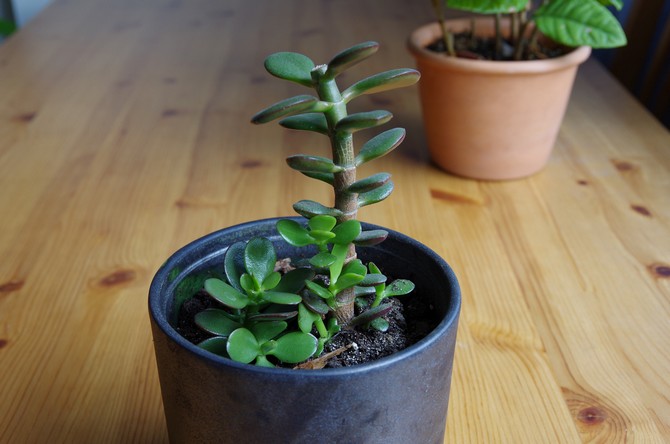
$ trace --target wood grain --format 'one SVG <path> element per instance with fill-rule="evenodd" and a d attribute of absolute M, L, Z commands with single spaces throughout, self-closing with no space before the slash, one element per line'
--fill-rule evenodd
<path fill-rule="evenodd" d="M 341 80 L 344 84 L 379 70 L 414 65 L 405 48 L 405 39 L 412 28 L 431 19 L 429 2 L 318 1 L 172 0 L 56 0 L 42 15 L 0 47 L 0 258 L 0 442 L 163 442 L 167 440 L 146 307 L 147 291 L 152 275 L 169 254 L 187 242 L 216 229 L 249 220 L 291 214 L 291 203 L 304 197 L 329 202 L 329 191 L 285 167 L 283 157 L 300 152 L 325 154 L 326 142 L 316 135 L 288 132 L 273 125 L 255 127 L 247 122 L 255 111 L 302 89 L 267 76 L 261 66 L 265 56 L 278 50 L 304 51 L 320 63 L 352 43 L 373 39 L 383 44 L 380 53 Z M 399 230 L 429 245 L 453 265 L 461 281 L 464 296 L 445 443 L 667 442 L 670 427 L 670 135 L 594 61 L 581 69 L 554 154 L 544 172 L 525 180 L 497 183 L 460 179 L 437 170 L 428 160 L 416 88 L 362 98 L 353 107 L 390 109 L 409 135 L 398 151 L 366 167 L 366 172 L 392 172 L 397 189 L 387 202 L 361 210 L 361 219 Z"/>

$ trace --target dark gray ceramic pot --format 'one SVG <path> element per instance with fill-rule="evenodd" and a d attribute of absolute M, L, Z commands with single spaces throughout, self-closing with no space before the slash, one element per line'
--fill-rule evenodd
<path fill-rule="evenodd" d="M 360 257 L 366 262 L 372 260 L 387 274 L 414 280 L 417 294 L 430 299 L 439 323 L 427 337 L 402 351 L 371 363 L 340 369 L 306 370 L 270 369 L 237 363 L 202 350 L 181 337 L 172 326 L 175 294 L 188 276 L 203 270 L 220 267 L 227 247 L 236 241 L 262 235 L 273 241 L 280 257 L 296 256 L 296 250 L 281 242 L 275 229 L 276 219 L 268 219 L 227 228 L 195 241 L 176 252 L 158 271 L 151 285 L 149 303 L 156 355 L 170 442 L 255 444 L 262 443 L 343 443 L 426 444 L 443 442 L 457 329 L 461 300 L 457 280 L 448 264 L 429 248 L 406 236 L 389 230 L 389 238 L 380 245 L 359 250 Z M 364 229 L 381 228 L 364 223 Z"/>

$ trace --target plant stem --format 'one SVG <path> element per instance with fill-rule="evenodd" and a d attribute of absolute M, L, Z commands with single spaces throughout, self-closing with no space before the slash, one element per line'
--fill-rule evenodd
<path fill-rule="evenodd" d="M 502 57 L 502 44 L 501 21 L 501 14 L 497 12 L 494 16 L 495 26 L 495 58 L 499 61 Z"/>
<path fill-rule="evenodd" d="M 446 26 L 446 22 L 444 16 L 443 0 L 432 0 L 433 7 L 435 11 L 438 21 L 442 31 L 442 39 L 445 46 L 446 51 L 449 56 L 456 56 L 453 41 L 453 35 L 448 30 Z"/>
<path fill-rule="evenodd" d="M 336 131 L 337 123 L 347 115 L 346 105 L 342 100 L 341 94 L 334 79 L 325 77 L 326 65 L 317 68 L 311 73 L 316 82 L 316 89 L 319 99 L 334 104 L 329 110 L 324 113 L 328 125 L 331 144 L 333 162 L 338 166 L 342 167 L 343 171 L 334 174 L 334 208 L 342 212 L 342 216 L 338 217 L 338 223 L 349 220 L 356 219 L 358 207 L 357 194 L 348 191 L 349 186 L 355 182 L 356 178 L 355 155 L 352 133 Z M 345 325 L 353 318 L 355 294 L 353 288 L 340 292 L 337 296 L 337 307 L 335 315 L 341 325 Z M 356 258 L 356 250 L 352 243 L 347 253 L 345 263 Z"/>

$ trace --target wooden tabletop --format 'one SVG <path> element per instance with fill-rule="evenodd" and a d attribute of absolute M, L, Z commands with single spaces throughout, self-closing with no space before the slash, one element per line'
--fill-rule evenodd
<path fill-rule="evenodd" d="M 428 1 L 316 0 L 58 0 L 0 49 L 0 443 L 147 443 L 167 441 L 147 310 L 148 286 L 155 270 L 178 247 L 209 232 L 244 221 L 292 214 L 291 204 L 303 197 L 328 202 L 329 190 L 289 169 L 282 158 L 295 153 L 326 154 L 322 136 L 287 131 L 275 125 L 251 126 L 249 117 L 263 107 L 303 89 L 270 77 L 263 69 L 264 56 L 279 50 L 301 51 L 321 63 L 351 44 L 374 39 L 383 45 L 378 55 L 346 76 L 345 83 L 384 69 L 414 66 L 404 44 L 411 29 L 432 19 Z M 391 172 L 397 188 L 389 200 L 361 211 L 361 219 L 404 232 L 430 246 L 450 262 L 462 282 L 463 302 L 445 443 L 662 442 L 670 436 L 670 135 L 593 60 L 581 68 L 557 145 L 546 170 L 529 179 L 506 182 L 482 182 L 454 177 L 438 170 L 428 161 L 416 87 L 358 99 L 360 109 L 388 108 L 395 114 L 394 124 L 408 128 L 408 139 L 395 153 L 370 165 L 371 171 Z"/>

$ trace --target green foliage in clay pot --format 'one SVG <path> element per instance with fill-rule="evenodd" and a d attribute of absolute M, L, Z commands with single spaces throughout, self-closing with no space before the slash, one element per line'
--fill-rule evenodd
<path fill-rule="evenodd" d="M 268 239 L 258 238 L 229 246 L 224 258 L 224 278 L 209 278 L 204 283 L 204 289 L 216 302 L 219 308 L 211 308 L 196 314 L 195 321 L 199 327 L 214 336 L 200 343 L 201 347 L 240 362 L 273 367 L 275 362 L 295 364 L 320 355 L 326 343 L 343 328 L 375 328 L 383 332 L 389 325 L 383 318 L 392 306 L 382 302 L 385 298 L 409 293 L 414 287 L 410 281 L 398 280 L 386 286 L 387 277 L 373 264 L 364 265 L 357 255 L 356 248 L 379 244 L 389 235 L 383 230 L 363 231 L 357 217 L 359 208 L 385 200 L 393 191 L 389 173 L 377 173 L 361 179 L 356 178 L 358 167 L 387 154 L 397 147 L 405 137 L 405 129 L 395 128 L 371 137 L 356 151 L 353 139 L 354 133 L 385 124 L 393 117 L 389 111 L 377 110 L 348 114 L 347 104 L 358 97 L 415 84 L 420 74 L 412 69 L 395 69 L 368 77 L 340 90 L 335 80 L 339 75 L 375 53 L 379 46 L 374 42 L 364 42 L 338 53 L 327 64 L 317 65 L 305 55 L 291 52 L 276 53 L 266 58 L 265 67 L 270 74 L 312 89 L 315 95 L 299 95 L 278 102 L 253 116 L 252 123 L 264 123 L 281 118 L 279 124 L 289 129 L 321 133 L 330 139 L 331 157 L 300 154 L 287 158 L 289 167 L 332 187 L 334 196 L 332 206 L 305 199 L 296 202 L 292 208 L 306 220 L 303 224 L 291 219 L 279 220 L 276 228 L 284 241 L 293 246 L 315 252 L 306 259 L 280 273 L 274 246 Z M 374 300 L 361 313 L 355 317 L 355 300 L 366 295 Z"/>
<path fill-rule="evenodd" d="M 454 46 L 454 36 L 447 28 L 444 17 L 445 9 L 450 8 L 480 14 L 491 15 L 495 21 L 496 37 L 496 59 L 502 59 L 505 44 L 514 60 L 528 59 L 531 54 L 536 54 L 537 37 L 541 33 L 558 43 L 569 47 L 588 46 L 595 48 L 609 48 L 623 46 L 627 43 L 625 33 L 616 18 L 606 7 L 612 6 L 619 10 L 624 6 L 622 0 L 544 0 L 540 1 L 522 0 L 430 0 L 442 27 L 444 44 L 449 55 L 456 56 L 457 52 Z M 510 29 L 505 39 L 501 21 L 502 16 L 509 16 Z"/>

